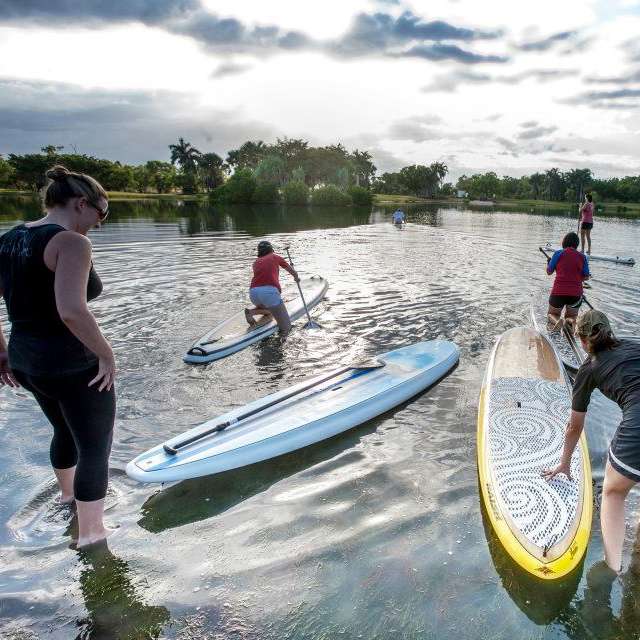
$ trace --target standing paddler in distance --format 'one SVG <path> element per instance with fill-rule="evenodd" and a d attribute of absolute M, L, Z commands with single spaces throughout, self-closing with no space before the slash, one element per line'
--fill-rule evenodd
<path fill-rule="evenodd" d="M 279 278 L 279 268 L 281 267 L 290 273 L 296 282 L 299 282 L 299 277 L 295 269 L 280 256 L 274 252 L 272 244 L 268 241 L 260 241 L 257 250 L 258 257 L 253 264 L 253 276 L 250 286 L 250 300 L 256 307 L 245 309 L 245 316 L 249 325 L 254 327 L 257 323 L 254 316 L 273 317 L 277 322 L 281 336 L 288 334 L 291 328 L 291 319 L 281 296 L 281 288 Z"/>
<path fill-rule="evenodd" d="M 561 327 L 562 310 L 565 309 L 565 322 L 569 325 L 573 323 L 578 315 L 583 299 L 583 282 L 590 278 L 589 266 L 587 257 L 577 251 L 579 244 L 579 238 L 575 232 L 570 232 L 563 238 L 562 249 L 555 251 L 553 255 L 549 260 L 547 266 L 547 274 L 551 275 L 555 272 L 555 280 L 549 298 L 548 317 L 554 329 Z"/>
<path fill-rule="evenodd" d="M 403 210 L 399 208 L 392 214 L 393 220 L 393 224 L 399 225 L 405 223 L 405 214 Z"/>
<path fill-rule="evenodd" d="M 591 231 L 593 227 L 593 219 L 594 207 L 592 195 L 591 193 L 586 193 L 584 201 L 580 207 L 579 211 L 580 217 L 580 221 L 579 225 L 580 229 L 581 245 L 581 252 L 585 253 L 585 240 L 586 238 L 587 255 L 591 255 Z"/>
<path fill-rule="evenodd" d="M 608 398 L 617 403 L 622 410 L 622 419 L 610 444 L 604 479 L 600 515 L 606 565 L 615 572 L 621 571 L 625 526 L 624 510 L 626 497 L 633 486 L 640 481 L 640 344 L 632 340 L 616 339 L 606 315 L 600 311 L 590 310 L 583 314 L 577 322 L 576 331 L 588 356 L 577 372 L 573 388 L 572 409 L 565 435 L 563 452 L 559 464 L 553 469 L 544 471 L 543 475 L 548 481 L 561 472 L 571 479 L 570 470 L 571 457 L 584 427 L 585 418 L 592 392 L 597 388 Z"/>

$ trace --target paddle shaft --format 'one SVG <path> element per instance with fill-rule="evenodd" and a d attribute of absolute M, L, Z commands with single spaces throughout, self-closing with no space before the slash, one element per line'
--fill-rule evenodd
<path fill-rule="evenodd" d="M 299 280 L 297 278 L 296 282 L 304 307 L 308 320 L 309 324 L 312 324 L 312 321 L 310 315 L 303 293 Z M 285 251 L 286 251 L 289 262 L 293 269 L 294 264 L 289 251 L 289 247 L 285 247 Z"/>
<path fill-rule="evenodd" d="M 194 443 L 215 433 L 222 431 L 228 427 L 247 418 L 262 412 L 303 392 L 351 370 L 374 368 L 378 368 L 385 365 L 383 362 L 376 366 L 366 367 L 348 366 L 338 370 L 320 379 L 302 387 L 264 405 L 240 415 L 236 418 L 219 424 L 212 427 L 203 432 L 190 437 L 171 446 L 165 443 L 163 447 L 166 453 L 173 455 L 177 454 L 178 450 Z"/>

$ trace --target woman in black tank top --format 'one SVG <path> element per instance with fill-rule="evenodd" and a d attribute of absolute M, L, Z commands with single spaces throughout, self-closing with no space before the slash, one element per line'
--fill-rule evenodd
<path fill-rule="evenodd" d="M 104 501 L 108 480 L 108 465 L 115 415 L 115 364 L 113 352 L 86 303 L 101 294 L 102 284 L 92 265 L 90 241 L 86 237 L 89 230 L 104 221 L 108 212 L 108 196 L 98 182 L 86 175 L 70 172 L 58 165 L 46 173 L 51 180 L 45 195 L 46 217 L 34 222 L 19 225 L 0 237 L 0 293 L 4 298 L 12 327 L 8 346 L 0 326 L 0 383 L 15 387 L 21 385 L 32 393 L 53 427 L 54 432 L 50 448 L 51 462 L 61 490 L 61 502 L 76 503 L 79 523 L 78 547 L 105 539 L 109 532 L 103 524 Z"/>

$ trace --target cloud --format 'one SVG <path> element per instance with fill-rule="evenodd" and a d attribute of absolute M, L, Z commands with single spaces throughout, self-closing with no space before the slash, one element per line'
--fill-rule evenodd
<path fill-rule="evenodd" d="M 315 40 L 300 31 L 285 30 L 275 25 L 250 26 L 233 17 L 222 17 L 206 9 L 200 0 L 88 0 L 83 1 L 65 0 L 55 3 L 48 0 L 0 0 L 0 20 L 27 25 L 76 24 L 82 26 L 101 27 L 135 21 L 166 30 L 170 33 L 190 37 L 212 52 L 229 53 L 248 53 L 259 55 L 296 50 L 320 51 L 342 59 L 365 56 L 412 57 L 434 61 L 451 60 L 469 64 L 505 62 L 507 58 L 499 55 L 481 54 L 458 47 L 451 41 L 470 41 L 500 38 L 501 32 L 497 30 L 490 31 L 457 26 L 441 20 L 427 21 L 407 10 L 397 17 L 385 12 L 363 13 L 356 15 L 348 31 L 339 38 L 331 40 Z"/>
<path fill-rule="evenodd" d="M 512 85 L 517 84 L 529 79 L 533 79 L 543 83 L 574 75 L 578 72 L 574 69 L 531 69 L 512 74 L 502 75 L 493 75 L 486 73 L 478 73 L 471 71 L 463 70 L 437 76 L 431 84 L 424 86 L 421 90 L 428 93 L 433 92 L 456 92 L 459 86 L 478 85 L 495 83 Z"/>
<path fill-rule="evenodd" d="M 558 100 L 559 103 L 573 105 L 579 105 L 597 109 L 619 110 L 638 109 L 639 104 L 637 98 L 640 98 L 640 89 L 636 88 L 622 88 L 618 89 L 605 91 L 594 91 L 584 92 L 566 99 Z"/>
<path fill-rule="evenodd" d="M 515 46 L 518 50 L 526 52 L 539 52 L 548 50 L 557 44 L 565 41 L 575 36 L 579 32 L 575 31 L 562 31 L 554 34 L 543 39 L 517 44 Z"/>
<path fill-rule="evenodd" d="M 67 84 L 30 82 L 0 79 L 0 94 L 4 96 L 0 114 L 0 153 L 34 153 L 47 144 L 64 145 L 67 151 L 77 147 L 78 152 L 130 163 L 140 163 L 150 159 L 169 160 L 168 145 L 182 136 L 202 151 L 216 151 L 220 156 L 248 139 L 274 139 L 280 132 L 263 123 L 248 119 L 231 110 L 198 107 L 193 95 L 166 91 L 124 91 L 82 90 Z"/>
<path fill-rule="evenodd" d="M 399 140 L 406 140 L 418 143 L 441 138 L 442 136 L 438 131 L 417 122 L 407 121 L 402 121 L 391 124 L 387 135 L 392 139 Z"/>
<path fill-rule="evenodd" d="M 640 69 L 636 70 L 624 75 L 605 77 L 587 77 L 585 81 L 594 84 L 615 84 L 619 85 L 624 84 L 631 84 L 640 83 Z"/>
<path fill-rule="evenodd" d="M 220 64 L 212 73 L 211 76 L 213 78 L 220 78 L 228 76 L 241 74 L 251 68 L 251 65 L 245 64 L 241 64 L 230 62 Z"/>
<path fill-rule="evenodd" d="M 530 121 L 526 121 L 521 123 L 520 126 L 524 128 L 529 128 L 538 126 L 539 123 L 536 121 L 532 120 Z"/>
<path fill-rule="evenodd" d="M 536 139 L 550 134 L 557 130 L 556 126 L 543 127 L 543 126 L 530 126 L 526 130 L 521 132 L 517 134 L 517 138 L 521 140 Z"/>

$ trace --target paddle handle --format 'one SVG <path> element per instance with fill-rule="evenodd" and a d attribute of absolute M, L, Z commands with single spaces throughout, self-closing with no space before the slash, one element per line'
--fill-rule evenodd
<path fill-rule="evenodd" d="M 163 446 L 164 451 L 170 455 L 176 455 L 179 450 L 209 436 L 221 431 L 234 424 L 268 409 L 297 395 L 350 370 L 355 368 L 348 365 L 324 377 L 287 394 L 266 404 L 238 416 L 230 420 L 214 426 L 201 433 L 192 436 L 172 445 L 165 443 Z"/>
<path fill-rule="evenodd" d="M 547 263 L 549 263 L 551 259 L 550 257 L 542 247 L 539 247 L 539 251 L 546 257 L 547 261 Z"/>
<path fill-rule="evenodd" d="M 303 293 L 299 280 L 297 278 L 296 282 L 304 307 L 308 320 L 309 324 L 313 323 L 312 322 L 310 315 Z M 288 245 L 285 249 L 290 264 L 294 269 L 294 264 L 289 251 Z"/>

